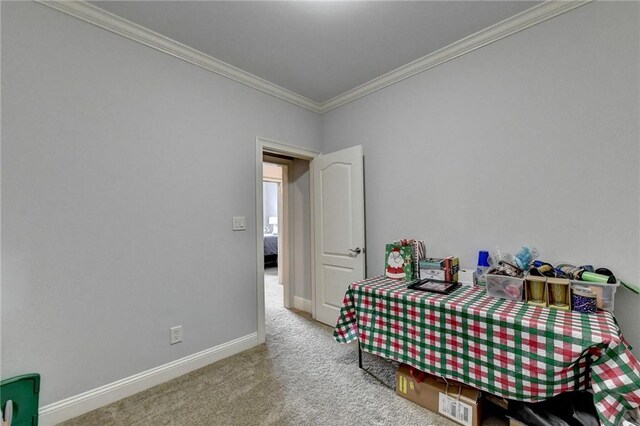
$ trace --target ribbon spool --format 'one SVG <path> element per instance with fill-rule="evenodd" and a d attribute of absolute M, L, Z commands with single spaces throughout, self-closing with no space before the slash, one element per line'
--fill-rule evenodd
<path fill-rule="evenodd" d="M 536 276 L 555 277 L 556 275 L 555 271 L 552 265 L 548 263 L 539 262 L 538 264 L 530 269 L 530 274 Z"/>
<path fill-rule="evenodd" d="M 587 288 L 576 287 L 573 291 L 572 300 L 573 310 L 578 312 L 585 313 L 593 313 L 597 312 L 597 295 Z"/>

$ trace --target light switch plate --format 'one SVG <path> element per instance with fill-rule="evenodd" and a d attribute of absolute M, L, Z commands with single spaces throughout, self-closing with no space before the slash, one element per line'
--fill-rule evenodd
<path fill-rule="evenodd" d="M 234 216 L 233 219 L 233 228 L 232 226 L 233 231 L 245 231 L 246 229 L 246 217 L 242 216 Z"/>

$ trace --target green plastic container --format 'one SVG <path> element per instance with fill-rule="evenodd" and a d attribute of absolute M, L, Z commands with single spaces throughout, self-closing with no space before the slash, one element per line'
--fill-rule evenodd
<path fill-rule="evenodd" d="M 0 381 L 0 402 L 4 413 L 6 401 L 11 400 L 13 403 L 12 426 L 34 426 L 38 425 L 39 394 L 40 386 L 40 374 L 28 374 Z"/>

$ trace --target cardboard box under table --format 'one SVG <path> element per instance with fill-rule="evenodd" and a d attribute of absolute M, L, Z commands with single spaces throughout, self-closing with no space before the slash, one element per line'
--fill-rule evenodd
<path fill-rule="evenodd" d="M 419 381 L 411 375 L 411 367 L 405 364 L 401 364 L 396 373 L 396 390 L 397 394 L 428 409 L 465 426 L 478 426 L 481 422 L 481 394 L 479 390 L 450 381 L 425 373 L 423 379 Z"/>

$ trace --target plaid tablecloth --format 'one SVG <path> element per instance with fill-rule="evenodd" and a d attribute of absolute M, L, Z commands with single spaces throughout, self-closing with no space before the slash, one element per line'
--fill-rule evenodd
<path fill-rule="evenodd" d="M 602 422 L 606 425 L 617 425 L 624 411 L 640 405 L 640 364 L 630 351 L 612 314 L 605 312 L 591 315 L 530 306 L 522 302 L 488 297 L 482 287 L 463 287 L 448 295 L 409 290 L 406 283 L 379 276 L 351 284 L 346 293 L 333 336 L 338 342 L 345 343 L 358 339 L 363 350 L 410 365 L 420 370 L 458 381 L 499 396 L 522 401 L 541 401 L 563 392 L 593 386 L 594 401 Z M 587 357 L 592 361 L 590 378 L 588 377 Z"/>

